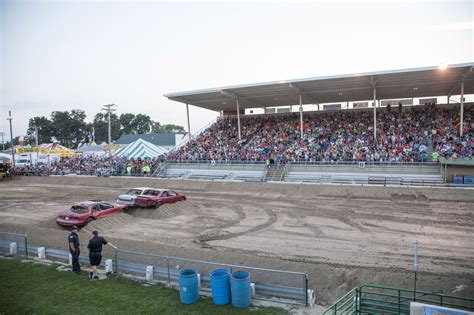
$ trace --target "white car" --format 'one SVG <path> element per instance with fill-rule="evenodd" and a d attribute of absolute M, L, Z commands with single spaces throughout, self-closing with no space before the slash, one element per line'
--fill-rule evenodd
<path fill-rule="evenodd" d="M 15 164 L 16 167 L 27 167 L 31 165 L 31 161 L 27 159 L 20 159 L 16 161 Z"/>
<path fill-rule="evenodd" d="M 144 195 L 147 191 L 151 190 L 155 190 L 153 188 L 143 187 L 140 187 L 131 189 L 126 193 L 118 196 L 118 198 L 116 201 L 117 204 L 126 205 L 130 207 L 135 207 L 136 205 L 136 200 L 137 196 L 142 195 Z"/>

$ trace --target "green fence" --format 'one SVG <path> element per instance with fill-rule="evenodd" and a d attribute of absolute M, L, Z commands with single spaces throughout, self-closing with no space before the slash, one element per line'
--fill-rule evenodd
<path fill-rule="evenodd" d="M 373 285 L 363 285 L 360 287 L 354 288 L 322 313 L 327 315 L 348 314 L 410 314 L 410 302 L 414 301 L 437 306 L 441 306 L 470 311 L 474 311 L 474 299 L 448 295 L 433 292 L 417 291 L 403 289 Z"/>

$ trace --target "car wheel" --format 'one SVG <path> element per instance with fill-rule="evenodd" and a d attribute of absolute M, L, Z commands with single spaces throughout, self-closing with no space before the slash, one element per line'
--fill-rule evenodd
<path fill-rule="evenodd" d="M 128 207 L 123 208 L 121 209 L 121 213 L 126 213 L 128 211 Z"/>
<path fill-rule="evenodd" d="M 158 209 L 162 204 L 162 202 L 158 202 L 155 204 L 155 208 Z"/>
<path fill-rule="evenodd" d="M 182 198 L 182 201 L 185 201 L 186 199 L 186 197 L 184 195 Z"/>
<path fill-rule="evenodd" d="M 85 225 L 88 225 L 90 222 L 94 220 L 93 218 L 89 217 L 85 222 L 84 226 Z"/>

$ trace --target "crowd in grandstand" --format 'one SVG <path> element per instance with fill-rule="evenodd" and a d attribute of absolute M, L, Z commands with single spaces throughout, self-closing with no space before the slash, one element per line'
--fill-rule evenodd
<path fill-rule="evenodd" d="M 23 167 L 16 167 L 14 171 L 14 175 L 36 176 L 49 175 L 68 175 L 72 174 L 83 175 L 109 176 L 118 175 L 143 176 L 149 176 L 159 167 L 160 159 L 138 159 L 130 160 L 123 158 L 104 156 L 105 157 L 89 156 L 85 157 L 79 156 L 78 157 L 62 158 L 53 162 L 49 165 L 44 164 L 35 166 L 31 165 Z"/>
<path fill-rule="evenodd" d="M 164 159 L 185 161 L 196 160 L 219 161 L 237 160 L 244 161 L 270 161 L 277 164 L 288 161 L 316 161 L 333 162 L 338 161 L 395 162 L 422 162 L 435 160 L 439 157 L 473 157 L 474 106 L 466 108 L 464 118 L 464 135 L 459 137 L 459 111 L 455 108 L 442 108 L 430 104 L 398 110 L 387 108 L 377 110 L 377 137 L 374 139 L 373 113 L 367 110 L 305 113 L 303 126 L 304 136 L 300 137 L 300 122 L 298 113 L 275 115 L 266 115 L 243 117 L 241 121 L 241 140 L 239 140 L 237 122 L 236 118 L 222 118 L 187 144 L 163 157 L 150 160 L 131 160 L 115 157 L 81 157 L 63 158 L 49 165 L 31 166 L 15 169 L 15 174 L 24 175 L 41 175 L 52 174 L 59 175 L 76 174 L 106 176 L 115 175 L 148 176 L 156 170 Z"/>
<path fill-rule="evenodd" d="M 460 137 L 456 134 L 459 129 L 459 112 L 456 108 L 446 109 L 429 104 L 399 111 L 388 109 L 378 110 L 377 121 L 377 136 L 374 140 L 373 115 L 371 111 L 342 111 L 305 114 L 303 126 L 304 136 L 300 137 L 299 113 L 248 117 L 241 119 L 241 128 L 242 140 L 239 140 L 237 122 L 235 118 L 222 119 L 206 130 L 186 145 L 169 155 L 168 159 L 175 160 L 250 160 L 261 161 L 269 159 L 275 161 L 370 161 L 393 162 L 418 162 L 427 161 L 429 157 L 428 148 L 432 146 L 439 156 L 448 157 L 472 157 L 472 107 L 465 111 L 464 122 L 464 136 Z"/>

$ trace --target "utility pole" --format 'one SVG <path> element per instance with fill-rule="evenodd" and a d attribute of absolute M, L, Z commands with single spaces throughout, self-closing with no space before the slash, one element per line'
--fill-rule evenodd
<path fill-rule="evenodd" d="M 2 136 L 2 140 L 3 150 L 2 148 L 3 152 L 5 149 L 5 145 L 4 138 L 5 132 L 0 132 L 1 138 Z"/>
<path fill-rule="evenodd" d="M 38 132 L 40 128 L 39 129 L 36 125 L 34 126 L 35 132 L 35 137 L 36 153 L 37 153 L 36 156 L 36 164 L 37 164 L 39 159 L 39 155 L 38 138 Z"/>
<path fill-rule="evenodd" d="M 10 132 L 11 143 L 12 159 L 12 166 L 15 167 L 14 149 L 13 144 L 12 126 L 12 122 L 13 118 L 11 116 L 11 111 L 9 111 L 9 117 L 6 119 L 9 120 Z"/>
<path fill-rule="evenodd" d="M 109 104 L 107 105 L 103 105 L 104 108 L 100 109 L 103 110 L 107 113 L 108 113 L 108 141 L 109 147 L 111 144 L 111 112 L 116 111 L 116 109 L 111 108 L 116 106 L 118 105 L 113 104 Z"/>

